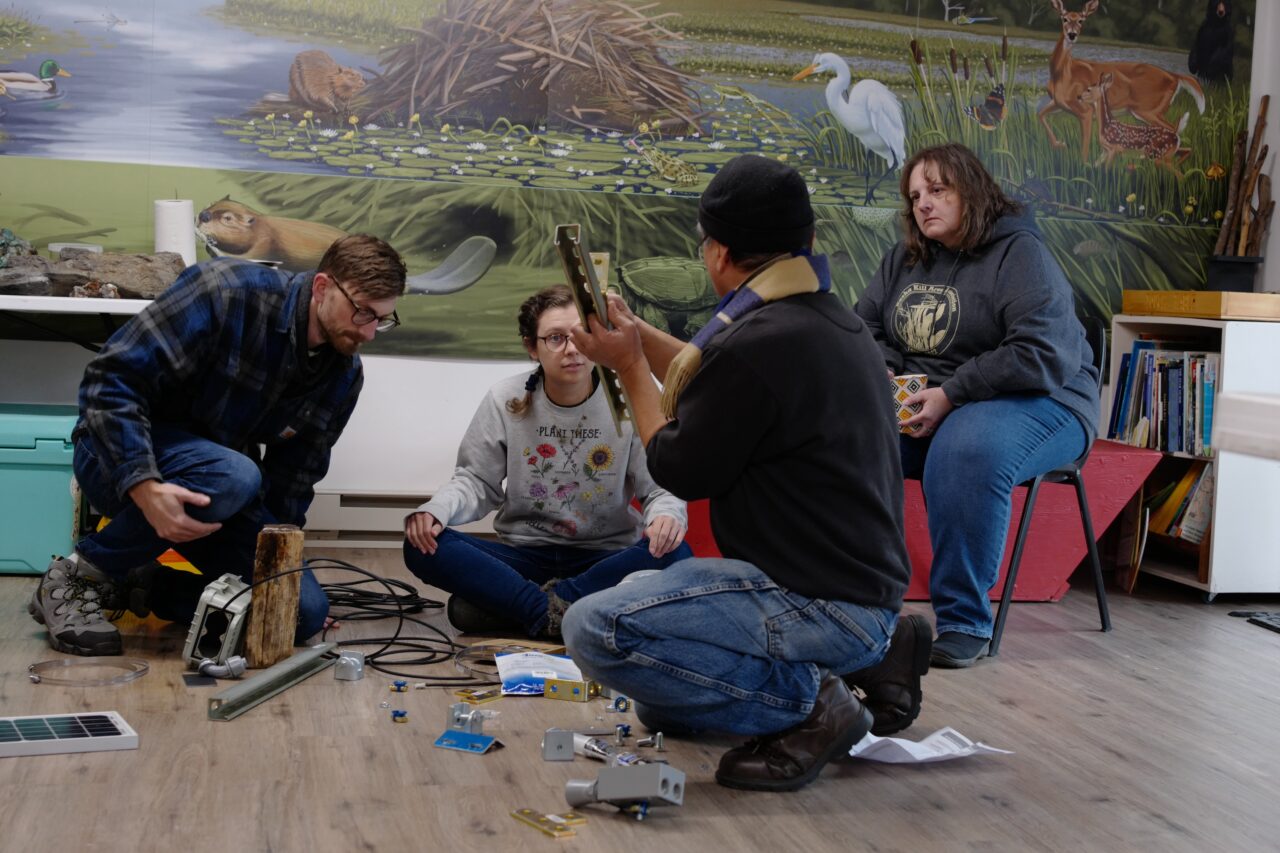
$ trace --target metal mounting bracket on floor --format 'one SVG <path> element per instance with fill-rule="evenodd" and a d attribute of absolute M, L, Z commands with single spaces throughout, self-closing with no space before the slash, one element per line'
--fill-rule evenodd
<path fill-rule="evenodd" d="M 337 657 L 325 657 L 336 649 L 336 643 L 326 642 L 304 649 L 250 678 L 235 684 L 210 697 L 207 717 L 211 720 L 231 720 L 279 693 L 334 664 Z"/>

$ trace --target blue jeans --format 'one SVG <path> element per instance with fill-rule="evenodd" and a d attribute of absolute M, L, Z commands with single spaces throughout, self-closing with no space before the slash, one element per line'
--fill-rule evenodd
<path fill-rule="evenodd" d="M 426 583 L 456 595 L 495 614 L 505 615 L 521 623 L 531 637 L 540 635 L 547 619 L 547 596 L 541 587 L 553 579 L 564 578 L 551 588 L 564 601 L 573 602 L 589 594 L 617 585 L 627 574 L 646 569 L 661 569 L 693 555 L 686 542 L 660 559 L 650 556 L 647 537 L 623 550 L 597 550 L 566 546 L 511 546 L 445 528 L 437 539 L 438 547 L 434 555 L 424 554 L 405 539 L 403 559 L 411 572 Z"/>
<path fill-rule="evenodd" d="M 1087 435 L 1081 423 L 1067 408 L 1045 396 L 1009 394 L 957 407 L 942 422 L 933 436 L 921 439 L 901 436 L 900 447 L 904 476 L 922 480 L 933 556 L 930 572 L 930 595 L 939 633 L 950 631 L 986 639 L 992 635 L 993 619 L 987 593 L 998 578 L 1010 521 L 1013 490 L 1019 483 L 1080 458 L 1086 450 Z"/>
<path fill-rule="evenodd" d="M 749 562 L 718 558 L 688 558 L 661 573 L 585 597 L 567 609 L 562 630 L 570 654 L 585 675 L 631 697 L 644 711 L 646 725 L 661 719 L 686 730 L 709 730 L 755 735 L 778 732 L 798 724 L 811 714 L 823 676 L 858 671 L 879 661 L 885 652 L 897 618 L 896 611 L 808 597 L 785 589 Z"/>
<path fill-rule="evenodd" d="M 93 508 L 112 519 L 102 530 L 87 536 L 76 545 L 77 552 L 112 577 L 123 581 L 130 569 L 151 562 L 173 546 L 203 574 L 172 570 L 158 571 L 147 602 L 154 615 L 169 621 L 191 622 L 206 584 L 228 572 L 251 582 L 258 532 L 271 520 L 260 499 L 261 477 L 257 464 L 241 453 L 172 427 L 152 425 L 152 448 L 163 480 L 211 497 L 208 507 L 187 506 L 188 515 L 203 522 L 222 522 L 220 530 L 200 539 L 176 544 L 160 538 L 137 506 L 127 498 L 119 498 L 89 436 L 78 440 L 72 462 L 76 479 Z M 328 599 L 310 570 L 302 572 L 296 642 L 300 642 L 320 631 L 329 609 Z"/>

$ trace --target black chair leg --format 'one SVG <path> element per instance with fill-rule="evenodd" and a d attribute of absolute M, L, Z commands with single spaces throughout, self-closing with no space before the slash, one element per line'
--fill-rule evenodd
<path fill-rule="evenodd" d="M 1011 603 L 1016 577 L 1022 556 L 1034 506 L 1042 480 L 1042 476 L 1036 476 L 1029 484 L 1011 558 L 1002 592 L 999 609 L 997 613 L 989 646 L 988 654 L 993 657 L 997 655 L 1007 616 L 1007 611 Z"/>
<path fill-rule="evenodd" d="M 1102 632 L 1107 632 L 1112 630 L 1107 601 L 1103 572 L 1099 556 L 1085 490 L 1082 478 L 1077 475 L 1072 478 L 1076 491 L 1090 560 L 1094 576 L 1095 590 Z"/>

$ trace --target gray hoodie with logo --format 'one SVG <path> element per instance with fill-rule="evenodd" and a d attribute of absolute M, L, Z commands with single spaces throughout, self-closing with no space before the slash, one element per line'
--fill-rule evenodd
<path fill-rule="evenodd" d="M 902 242 L 887 254 L 854 311 L 870 326 L 889 368 L 896 374 L 927 374 L 929 386 L 940 386 L 955 407 L 1007 393 L 1047 395 L 1076 414 L 1092 443 L 1099 414 L 1099 378 L 1083 328 L 1076 316 L 1072 288 L 1044 243 L 1031 218 L 1006 215 L 996 222 L 989 240 L 971 251 L 954 252 L 934 243 L 930 261 L 907 267 Z"/>

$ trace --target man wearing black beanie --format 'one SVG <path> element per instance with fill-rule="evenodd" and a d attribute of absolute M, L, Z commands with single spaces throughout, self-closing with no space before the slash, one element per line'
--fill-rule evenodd
<path fill-rule="evenodd" d="M 774 160 L 748 155 L 733 159 L 710 182 L 699 203 L 700 254 L 721 301 L 711 321 L 686 345 L 638 320 L 617 297 L 610 297 L 608 331 L 596 320 L 572 338 L 585 357 L 615 369 L 625 386 L 654 481 L 686 500 L 710 498 L 712 529 L 724 558 L 684 560 L 661 572 L 579 600 L 566 612 L 562 630 L 570 652 L 585 674 L 634 698 L 641 723 L 667 733 L 718 730 L 754 736 L 722 757 L 715 778 L 727 787 L 794 791 L 816 778 L 824 765 L 873 731 L 881 735 L 907 727 L 920 711 L 920 677 L 927 668 L 931 630 L 921 616 L 897 621 L 910 571 L 903 536 L 902 481 L 891 400 L 879 352 L 866 326 L 831 292 L 827 258 L 811 253 L 815 222 L 805 182 L 796 171 Z M 849 682 L 865 691 L 865 703 L 849 690 Z M 660 397 L 652 372 L 665 377 Z"/>

